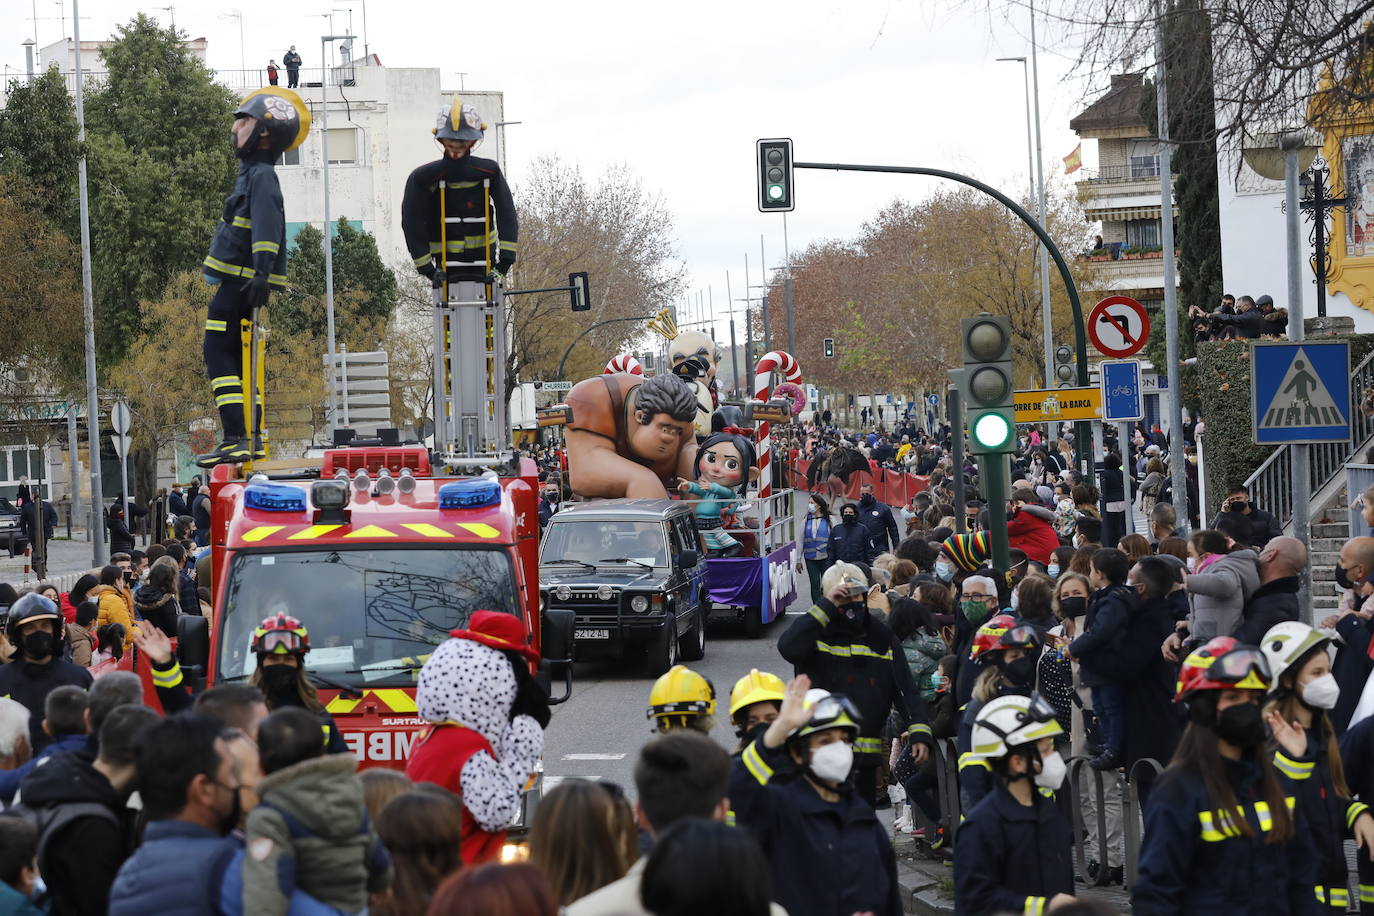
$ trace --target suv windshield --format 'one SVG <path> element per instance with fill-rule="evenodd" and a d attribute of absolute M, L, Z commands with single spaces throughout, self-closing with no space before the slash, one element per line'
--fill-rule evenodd
<path fill-rule="evenodd" d="M 569 520 L 551 522 L 545 531 L 541 551 L 541 562 L 547 563 L 559 560 L 573 560 L 594 564 L 608 560 L 631 560 L 652 566 L 668 566 L 668 556 L 663 523 L 659 521 Z"/>
<path fill-rule="evenodd" d="M 284 612 L 299 619 L 308 630 L 311 646 L 305 666 L 333 680 L 374 685 L 414 683 L 422 658 L 448 637 L 449 630 L 465 627 L 473 610 L 520 613 L 511 559 L 504 551 L 487 549 L 433 550 L 376 548 L 277 553 L 239 553 L 232 564 L 222 618 L 217 669 L 218 680 L 237 680 L 251 675 L 257 664 L 251 649 L 252 634 L 263 619 Z"/>

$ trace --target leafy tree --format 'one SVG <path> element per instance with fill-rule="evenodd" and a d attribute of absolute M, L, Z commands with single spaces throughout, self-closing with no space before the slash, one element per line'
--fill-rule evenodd
<path fill-rule="evenodd" d="M 341 217 L 333 232 L 332 247 L 337 338 L 355 348 L 366 349 L 376 346 L 395 310 L 398 292 L 395 273 L 381 260 L 373 234 L 354 227 Z M 288 263 L 288 288 L 286 294 L 275 297 L 273 312 L 278 327 L 291 333 L 306 333 L 323 341 L 327 334 L 325 300 L 326 282 L 322 231 L 308 223 L 300 229 L 291 248 Z"/>
<path fill-rule="evenodd" d="M 65 79 L 54 65 L 31 81 L 11 80 L 5 107 L 0 110 L 0 172 L 13 178 L 6 193 L 28 198 L 34 208 L 52 225 L 74 240 L 79 234 L 76 177 L 80 151 L 74 101 L 67 89 Z"/>

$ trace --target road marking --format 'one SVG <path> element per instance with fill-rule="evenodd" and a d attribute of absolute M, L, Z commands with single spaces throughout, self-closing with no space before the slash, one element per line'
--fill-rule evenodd
<path fill-rule="evenodd" d="M 623 759 L 627 756 L 625 753 L 613 754 L 587 753 L 583 754 L 572 754 L 564 755 L 560 760 L 567 761 L 614 761 Z"/>
<path fill-rule="evenodd" d="M 545 776 L 543 780 L 543 786 L 546 791 L 561 783 L 565 777 L 553 776 Z"/>

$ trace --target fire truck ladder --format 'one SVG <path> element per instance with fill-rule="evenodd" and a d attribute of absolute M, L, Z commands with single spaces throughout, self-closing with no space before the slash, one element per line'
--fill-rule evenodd
<path fill-rule="evenodd" d="M 265 422 L 265 369 L 267 329 L 263 327 L 261 320 L 262 308 L 254 308 L 251 319 L 240 320 L 241 350 L 241 387 L 244 397 L 244 419 L 253 458 L 243 464 L 243 469 L 251 472 L 254 460 L 268 459 L 270 444 Z"/>
<path fill-rule="evenodd" d="M 483 215 L 469 217 L 448 215 L 448 181 L 439 181 L 439 263 L 447 278 L 434 287 L 434 450 L 438 460 L 452 468 L 482 468 L 510 462 L 513 457 L 506 422 L 507 393 L 504 374 L 506 351 L 506 309 L 501 282 L 495 275 L 490 252 L 499 245 L 491 217 L 490 180 L 483 182 Z M 476 224 L 482 225 L 481 255 L 471 260 L 465 229 Z M 464 279 L 475 274 L 485 279 Z M 451 233 L 459 239 L 449 242 Z M 454 272 L 460 277 L 447 280 Z"/>

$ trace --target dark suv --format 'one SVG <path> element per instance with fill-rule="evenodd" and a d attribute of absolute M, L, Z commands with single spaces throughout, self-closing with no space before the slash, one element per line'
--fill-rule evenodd
<path fill-rule="evenodd" d="M 575 659 L 622 658 L 632 651 L 646 650 L 649 674 L 657 677 L 682 660 L 700 660 L 705 654 L 705 625 L 710 609 L 705 582 L 706 570 L 697 549 L 698 539 L 691 504 L 667 499 L 623 499 L 575 505 L 555 513 L 542 535 L 539 577 L 543 607 L 572 609 L 575 614 L 574 641 Z"/>
<path fill-rule="evenodd" d="M 6 550 L 11 558 L 22 552 L 28 545 L 28 541 L 23 535 L 19 509 L 8 499 L 0 496 L 0 550 Z"/>

